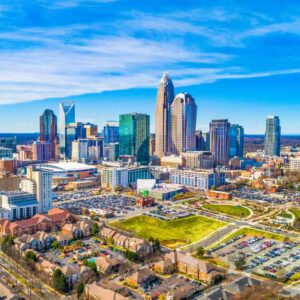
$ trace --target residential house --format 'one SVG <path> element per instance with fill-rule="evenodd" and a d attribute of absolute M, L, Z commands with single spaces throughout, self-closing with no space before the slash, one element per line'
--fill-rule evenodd
<path fill-rule="evenodd" d="M 101 256 L 97 258 L 96 259 L 95 263 L 97 267 L 97 271 L 107 274 L 118 272 L 119 269 L 121 265 L 121 261 L 116 258 L 109 258 L 106 256 Z"/>
<path fill-rule="evenodd" d="M 136 288 L 142 288 L 145 286 L 150 284 L 156 280 L 157 278 L 154 272 L 150 270 L 145 268 L 146 269 L 142 269 L 135 272 L 126 279 L 127 284 L 131 287 Z"/>

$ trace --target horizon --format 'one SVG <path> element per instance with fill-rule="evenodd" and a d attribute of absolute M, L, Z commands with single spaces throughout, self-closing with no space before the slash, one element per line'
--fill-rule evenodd
<path fill-rule="evenodd" d="M 294 54 L 299 52 L 300 44 L 299 26 L 300 22 L 300 11 L 292 0 L 285 1 L 284 7 L 276 3 L 253 1 L 247 4 L 234 0 L 229 8 L 225 1 L 200 1 L 192 0 L 182 3 L 167 0 L 161 1 L 144 1 L 133 4 L 128 0 L 98 0 L 40 1 L 29 0 L 0 4 L 1 36 L 0 58 L 2 67 L 0 71 L 0 131 L 12 132 L 10 124 L 14 123 L 14 131 L 21 132 L 25 126 L 31 132 L 38 130 L 38 118 L 46 108 L 57 110 L 54 106 L 59 99 L 75 99 L 77 121 L 89 121 L 101 126 L 108 119 L 118 119 L 118 114 L 128 112 L 139 107 L 141 112 L 150 114 L 153 132 L 153 117 L 156 98 L 156 89 L 163 72 L 168 71 L 174 83 L 176 94 L 182 91 L 190 93 L 195 99 L 199 109 L 197 128 L 207 131 L 209 119 L 226 118 L 232 123 L 242 125 L 247 133 L 264 132 L 265 120 L 268 115 L 279 115 L 281 122 L 282 131 L 290 135 L 300 131 L 297 121 L 298 117 L 300 92 L 300 59 Z"/>

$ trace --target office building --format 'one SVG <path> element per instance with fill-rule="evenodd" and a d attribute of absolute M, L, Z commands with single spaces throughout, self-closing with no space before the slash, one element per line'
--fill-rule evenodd
<path fill-rule="evenodd" d="M 281 133 L 281 129 L 279 117 L 277 116 L 269 116 L 266 121 L 266 128 L 265 137 L 264 148 L 264 152 L 266 156 L 280 156 Z"/>
<path fill-rule="evenodd" d="M 171 169 L 170 174 L 171 184 L 178 184 L 193 188 L 198 189 L 204 190 L 209 189 L 213 186 L 217 186 L 221 185 L 225 183 L 225 173 L 221 171 L 219 172 L 215 172 L 212 170 L 181 170 Z"/>
<path fill-rule="evenodd" d="M 111 143 L 109 144 L 108 145 L 108 159 L 111 161 L 117 161 L 119 157 L 119 143 Z"/>
<path fill-rule="evenodd" d="M 63 157 L 67 157 L 66 154 L 66 143 L 67 145 L 66 136 L 66 128 L 70 123 L 74 123 L 75 121 L 75 106 L 74 102 L 70 101 L 68 102 L 60 102 L 59 107 L 59 131 L 60 151 L 60 155 Z"/>
<path fill-rule="evenodd" d="M 113 191 L 117 186 L 121 186 L 125 188 L 129 186 L 136 186 L 138 179 L 150 179 L 151 175 L 148 167 L 144 166 L 132 166 L 120 167 L 122 166 L 116 167 L 104 166 L 100 169 L 101 179 L 101 184 L 102 188 L 111 188 Z"/>
<path fill-rule="evenodd" d="M 68 123 L 70 124 L 66 125 L 65 132 L 66 133 L 65 138 L 65 156 L 63 157 L 70 159 L 72 155 L 72 143 L 74 140 L 81 139 L 85 139 L 86 137 L 86 128 L 85 128 L 83 123 L 81 122 L 76 122 L 72 123 Z"/>
<path fill-rule="evenodd" d="M 300 157 L 291 157 L 289 160 L 289 169 L 292 171 L 300 171 Z"/>
<path fill-rule="evenodd" d="M 178 155 L 183 152 L 196 150 L 196 127 L 197 111 L 197 107 L 194 98 L 190 95 L 186 93 L 179 93 L 175 98 L 171 106 L 171 125 L 172 123 L 171 132 L 172 141 L 171 145 L 172 145 L 171 149 L 173 154 Z"/>
<path fill-rule="evenodd" d="M 38 213 L 47 213 L 52 207 L 52 202 L 53 198 L 52 191 L 52 176 L 51 172 L 40 170 L 38 166 L 28 166 L 27 169 L 26 179 L 21 180 L 21 189 L 24 191 L 35 195 L 38 202 Z"/>
<path fill-rule="evenodd" d="M 124 114 L 120 115 L 119 128 L 119 152 L 120 156 L 134 156 L 136 159 L 136 161 L 142 164 L 149 164 L 149 149 L 150 127 L 150 120 L 149 115 L 136 113 L 131 114 Z"/>
<path fill-rule="evenodd" d="M 208 151 L 188 151 L 190 152 L 181 153 L 181 156 L 183 160 L 183 164 L 185 168 L 194 169 L 212 169 L 214 165 L 214 158 L 212 153 Z"/>
<path fill-rule="evenodd" d="M 103 132 L 104 144 L 115 143 L 119 142 L 119 122 L 115 121 L 107 121 L 103 129 Z"/>
<path fill-rule="evenodd" d="M 98 162 L 103 156 L 103 139 L 99 138 L 95 138 L 91 139 L 82 139 L 74 140 L 72 143 L 72 160 L 78 162 L 84 163 L 89 162 Z"/>
<path fill-rule="evenodd" d="M 5 211 L 5 217 L 12 221 L 22 219 L 29 218 L 38 213 L 38 202 L 34 194 L 21 191 L 15 191 L 11 192 L 0 192 L 0 206 L 1 210 Z"/>
<path fill-rule="evenodd" d="M 41 141 L 37 141 L 32 144 L 32 146 L 33 160 L 40 161 L 38 162 L 43 162 L 51 160 L 53 158 L 53 154 L 55 158 L 55 151 L 53 152 L 53 145 L 51 142 Z"/>
<path fill-rule="evenodd" d="M 204 146 L 202 150 L 205 151 L 210 151 L 210 133 L 208 132 L 205 133 L 204 131 L 202 134 L 204 142 Z"/>
<path fill-rule="evenodd" d="M 85 123 L 84 126 L 84 127 L 86 131 L 86 138 L 96 138 L 98 134 L 98 126 L 94 124 L 89 123 Z"/>
<path fill-rule="evenodd" d="M 53 111 L 49 109 L 46 109 L 43 114 L 43 115 L 40 116 L 40 132 L 39 141 L 42 142 L 47 142 L 51 144 L 51 154 L 50 159 L 55 159 L 56 157 L 56 146 L 58 141 L 57 140 L 57 118 Z"/>
<path fill-rule="evenodd" d="M 241 126 L 237 124 L 231 124 L 230 127 L 230 148 L 229 152 L 230 158 L 237 156 L 240 158 L 243 158 L 244 146 L 244 128 Z"/>
<path fill-rule="evenodd" d="M 13 150 L 10 148 L 0 147 L 0 159 L 12 159 L 13 155 Z"/>
<path fill-rule="evenodd" d="M 14 153 L 16 151 L 16 147 L 17 143 L 16 137 L 0 137 L 0 147 L 9 148 L 13 150 Z"/>
<path fill-rule="evenodd" d="M 149 152 L 152 157 L 155 153 L 155 134 L 150 134 L 149 148 Z"/>
<path fill-rule="evenodd" d="M 164 73 L 159 83 L 158 87 L 156 108 L 155 117 L 155 156 L 161 157 L 167 155 L 171 153 L 171 105 L 173 101 L 174 97 L 174 87 L 171 79 L 168 73 Z"/>
<path fill-rule="evenodd" d="M 229 144 L 230 146 L 229 140 L 230 124 L 227 119 L 223 120 L 222 119 L 220 120 L 213 120 L 210 124 L 210 151 L 213 153 L 216 165 L 224 165 L 228 163 L 229 161 Z"/>

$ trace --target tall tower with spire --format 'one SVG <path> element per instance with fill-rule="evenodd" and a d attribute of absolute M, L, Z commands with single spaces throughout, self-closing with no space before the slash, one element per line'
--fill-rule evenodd
<path fill-rule="evenodd" d="M 156 109 L 155 134 L 156 132 L 155 139 L 155 156 L 161 157 L 170 153 L 171 153 L 171 105 L 173 101 L 174 97 L 174 87 L 171 79 L 168 73 L 164 73 L 160 81 L 158 86 L 157 99 Z"/>

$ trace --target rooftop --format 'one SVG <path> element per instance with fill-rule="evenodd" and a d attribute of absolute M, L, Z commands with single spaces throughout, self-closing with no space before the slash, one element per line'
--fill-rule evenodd
<path fill-rule="evenodd" d="M 51 172 L 68 171 L 75 171 L 92 170 L 96 170 L 96 167 L 94 166 L 89 165 L 80 163 L 72 162 L 60 162 L 56 163 L 51 163 L 41 164 L 36 166 L 37 168 L 42 170 Z"/>

